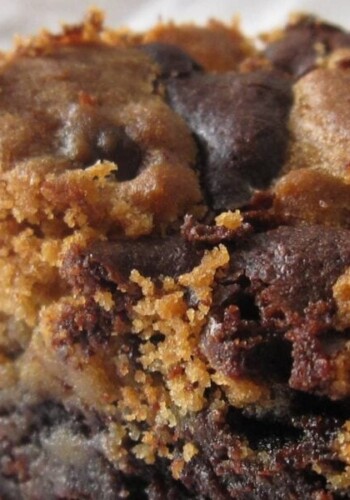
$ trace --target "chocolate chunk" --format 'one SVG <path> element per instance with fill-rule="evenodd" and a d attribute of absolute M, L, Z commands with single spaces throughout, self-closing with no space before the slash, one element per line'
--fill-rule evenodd
<path fill-rule="evenodd" d="M 195 61 L 183 50 L 179 47 L 171 44 L 157 42 L 141 45 L 139 48 L 150 56 L 161 68 L 161 77 L 165 78 L 172 77 L 180 77 L 188 75 L 194 71 L 198 71 L 202 69 L 200 65 Z"/>
<path fill-rule="evenodd" d="M 123 127 L 111 122 L 105 117 L 101 115 L 94 105 L 84 104 L 71 106 L 66 123 L 59 133 L 59 139 L 61 143 L 61 153 L 79 165 L 90 166 L 99 160 L 107 160 L 115 162 L 118 166 L 116 176 L 119 181 L 132 180 L 137 174 L 142 161 L 142 156 L 140 148 L 126 133 Z"/>
<path fill-rule="evenodd" d="M 283 71 L 290 73 L 296 77 L 300 77 L 315 67 L 317 57 L 325 55 L 338 48 L 350 46 L 350 34 L 345 32 L 339 28 L 319 21 L 312 17 L 301 18 L 299 23 L 288 25 L 282 39 L 268 44 L 265 50 L 265 56 L 273 63 L 275 67 Z"/>
<path fill-rule="evenodd" d="M 185 118 L 198 140 L 203 155 L 199 165 L 203 184 L 208 196 L 209 204 L 215 209 L 232 209 L 247 203 L 255 190 L 268 187 L 271 181 L 278 173 L 282 166 L 288 139 L 287 118 L 292 99 L 289 80 L 276 73 L 259 71 L 254 73 L 244 74 L 229 73 L 224 75 L 196 74 L 184 80 L 171 80 L 167 86 L 170 105 Z"/>

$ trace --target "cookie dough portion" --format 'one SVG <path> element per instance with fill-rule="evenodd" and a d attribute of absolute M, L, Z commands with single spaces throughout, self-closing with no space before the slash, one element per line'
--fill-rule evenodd
<path fill-rule="evenodd" d="M 327 226 L 332 226 L 350 228 L 350 185 L 345 183 L 338 177 L 333 176 L 324 170 L 301 168 L 302 169 L 293 170 L 280 178 L 274 187 L 274 201 L 273 205 L 275 214 L 277 214 L 296 224 L 306 221 L 310 223 L 323 224 Z"/>
<path fill-rule="evenodd" d="M 314 168 L 321 169 L 348 182 L 350 158 L 349 152 L 350 126 L 350 106 L 347 95 L 350 83 L 350 71 L 338 67 L 333 69 L 323 68 L 316 69 L 299 80 L 294 87 L 294 104 L 291 111 L 289 124 L 291 137 L 288 160 L 285 167 L 286 171 L 297 168 Z"/>
<path fill-rule="evenodd" d="M 74 44 L 60 43 L 52 44 L 35 55 L 15 53 L 9 61 L 3 63 L 0 72 L 0 129 L 1 211 L 5 216 L 12 213 L 18 220 L 40 225 L 54 214 L 63 220 L 69 210 L 76 210 L 74 225 L 89 223 L 99 227 L 103 220 L 123 228 L 125 232 L 148 232 L 154 223 L 168 224 L 200 200 L 201 196 L 194 168 L 196 148 L 187 125 L 164 102 L 161 88 L 157 83 L 159 69 L 149 56 L 137 49 L 82 41 Z M 107 166 L 89 175 L 89 168 L 98 162 L 109 162 Z M 126 205 L 130 213 L 134 213 L 134 229 L 130 229 L 130 221 L 125 213 Z M 148 228 L 141 222 L 137 229 L 135 222 L 148 218 Z M 66 188 L 75 185 L 74 189 Z"/>
<path fill-rule="evenodd" d="M 197 205 L 202 197 L 195 168 L 197 149 L 188 126 L 165 102 L 160 81 L 161 68 L 152 58 L 141 50 L 130 46 L 134 41 L 101 32 L 102 27 L 89 20 L 82 26 L 68 29 L 57 37 L 47 34 L 33 39 L 0 61 L 0 221 L 1 233 L 0 278 L 2 285 L 0 293 L 1 312 L 7 318 L 23 321 L 31 328 L 35 326 L 40 308 L 64 295 L 65 287 L 58 275 L 61 251 L 69 238 L 78 239 L 81 243 L 117 234 L 135 237 L 164 229 L 178 222 L 180 216 Z"/>
<path fill-rule="evenodd" d="M 211 20 L 208 25 L 203 27 L 190 24 L 177 25 L 173 23 L 161 24 L 143 36 L 143 43 L 159 42 L 178 46 L 184 50 L 203 67 L 206 71 L 213 72 L 224 72 L 237 69 L 240 63 L 247 57 L 255 54 L 255 50 L 252 43 L 240 33 L 237 23 L 232 22 L 232 25 L 227 25 L 215 20 Z"/>

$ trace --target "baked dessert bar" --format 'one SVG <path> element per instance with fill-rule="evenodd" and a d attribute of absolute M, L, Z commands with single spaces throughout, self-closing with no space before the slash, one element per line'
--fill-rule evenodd
<path fill-rule="evenodd" d="M 67 26 L 59 36 L 44 32 L 29 40 L 20 40 L 12 53 L 1 56 L 0 83 L 0 499 L 46 499 L 294 499 L 332 500 L 350 497 L 350 56 L 350 34 L 311 16 L 295 16 L 285 28 L 265 35 L 261 49 L 232 25 L 212 21 L 206 26 L 162 24 L 143 34 L 104 29 L 101 14 L 94 11 L 81 26 Z"/>

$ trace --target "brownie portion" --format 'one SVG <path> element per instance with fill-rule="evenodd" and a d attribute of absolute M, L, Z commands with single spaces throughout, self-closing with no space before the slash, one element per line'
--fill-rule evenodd
<path fill-rule="evenodd" d="M 165 463 L 160 461 L 150 467 L 129 455 L 127 469 L 124 473 L 116 470 L 112 463 L 106 458 L 99 442 L 99 436 L 103 436 L 104 424 L 91 415 L 87 418 L 71 410 L 67 412 L 62 406 L 51 402 L 38 405 L 17 408 L 0 418 L 0 433 L 6 433 L 6 439 L 2 443 L 2 456 L 0 460 L 0 492 L 6 500 L 28 499 L 87 498 L 117 499 L 122 498 L 160 500 L 164 498 L 171 500 L 197 498 L 201 495 L 210 499 L 247 498 L 283 498 L 302 495 L 305 499 L 324 498 L 341 498 L 328 492 L 322 476 L 308 469 L 307 464 L 315 460 L 330 470 L 340 467 L 330 451 L 330 445 L 341 422 L 339 418 L 327 416 L 321 417 L 310 415 L 301 419 L 295 414 L 294 419 L 285 424 L 257 421 L 232 408 L 223 410 L 208 409 L 186 423 L 181 434 L 182 439 L 191 439 L 201 451 L 186 465 L 181 474 L 181 481 L 175 481 L 169 477 Z"/>
<path fill-rule="evenodd" d="M 350 47 L 350 34 L 340 28 L 321 21 L 311 16 L 305 16 L 294 23 L 288 24 L 283 33 L 281 38 L 268 44 L 264 52 L 265 56 L 271 61 L 276 68 L 291 74 L 295 77 L 298 78 L 310 71 L 317 65 L 318 60 L 339 48 L 346 47 Z"/>
<path fill-rule="evenodd" d="M 173 109 L 183 116 L 197 138 L 200 149 L 199 167 L 201 174 L 202 185 L 206 193 L 209 205 L 216 210 L 234 209 L 247 203 L 256 189 L 267 188 L 280 171 L 284 161 L 288 138 L 287 122 L 289 110 L 292 103 L 290 80 L 274 72 L 262 71 L 245 74 L 228 73 L 223 75 L 195 74 L 183 80 L 170 80 L 167 84 L 169 102 Z"/>
<path fill-rule="evenodd" d="M 290 317 L 295 313 L 302 316 L 309 307 L 321 301 L 332 303 L 332 286 L 350 264 L 350 241 L 349 232 L 343 229 L 329 228 L 318 225 L 304 225 L 300 227 L 279 226 L 279 228 L 260 233 L 249 235 L 252 230 L 249 226 L 242 232 L 243 239 L 239 240 L 230 249 L 231 254 L 230 275 L 231 279 L 239 280 L 243 276 L 253 283 L 261 284 L 267 301 L 261 300 L 261 307 Z M 190 239 L 191 243 L 177 235 L 164 238 L 156 237 L 141 238 L 136 241 L 124 240 L 112 242 L 96 242 L 83 251 L 74 247 L 67 256 L 62 271 L 65 277 L 75 288 L 80 289 L 91 280 L 100 286 L 110 282 L 118 284 L 127 282 L 131 271 L 135 269 L 145 276 L 155 279 L 167 276 L 177 277 L 193 269 L 200 261 L 204 251 L 203 243 L 215 244 L 229 237 L 220 227 L 200 225 L 189 226 L 189 221 L 184 228 L 184 236 Z"/>
<path fill-rule="evenodd" d="M 346 353 L 350 337 L 348 331 L 337 331 L 332 286 L 350 265 L 350 240 L 348 231 L 307 225 L 296 228 L 284 227 L 251 236 L 246 243 L 232 250 L 230 274 L 218 282 L 212 315 L 201 341 L 202 351 L 208 358 L 212 366 L 231 377 L 246 375 L 271 379 L 286 383 L 292 388 L 312 393 L 325 394 L 334 399 L 341 399 L 350 395 L 347 367 L 342 375 L 338 367 Z M 338 388 L 336 380 L 344 376 L 344 386 Z"/>
<path fill-rule="evenodd" d="M 268 297 L 268 305 L 276 310 L 282 311 L 287 315 L 294 312 L 302 314 L 307 307 L 320 301 L 329 301 L 332 296 L 332 287 L 336 280 L 350 264 L 350 233 L 346 230 L 327 228 L 320 226 L 305 225 L 300 227 L 280 227 L 275 230 L 253 236 L 245 247 L 237 249 L 231 262 L 232 272 L 237 273 L 244 269 L 244 275 L 252 281 L 259 281 L 269 288 Z"/>
<path fill-rule="evenodd" d="M 230 498 L 239 499 L 301 498 L 310 499 L 320 498 L 331 499 L 340 497 L 329 492 L 323 477 L 310 469 L 307 465 L 315 459 L 330 469 L 339 467 L 329 451 L 329 444 L 339 423 L 337 419 L 310 416 L 304 417 L 302 423 L 297 417 L 286 425 L 264 421 L 258 421 L 243 416 L 239 411 L 231 409 L 222 411 L 211 409 L 201 414 L 190 426 L 195 442 L 200 444 L 201 453 L 187 465 L 182 475 L 182 481 L 199 495 L 222 499 Z"/>
<path fill-rule="evenodd" d="M 163 468 L 161 463 L 152 468 L 130 456 L 126 474 L 117 470 L 104 453 L 102 444 L 105 425 L 93 414 L 83 415 L 71 409 L 67 410 L 59 404 L 49 401 L 30 406 L 22 404 L 0 416 L 0 455 L 0 493 L 5 500 L 34 499 L 38 500 L 70 498 L 78 498 L 110 500 L 126 498 L 133 500 L 149 498 L 155 500 L 166 498 L 179 500 L 192 497 L 180 484 L 175 482 Z"/>
<path fill-rule="evenodd" d="M 30 499 L 93 498 L 97 495 L 104 499 L 122 498 L 129 490 L 123 478 L 102 455 L 94 444 L 93 436 L 98 435 L 101 425 L 97 421 L 92 428 L 85 422 L 83 417 L 67 411 L 60 405 L 48 402 L 28 408 L 23 404 L 0 417 L 1 452 L 0 463 L 0 492 L 6 500 Z"/>
<path fill-rule="evenodd" d="M 61 220 L 67 227 L 67 213 L 79 212 L 72 225 L 86 222 L 98 228 L 113 220 L 113 226 L 120 229 L 129 225 L 138 227 L 134 235 L 148 234 L 163 218 L 163 225 L 171 224 L 182 213 L 201 200 L 200 187 L 195 173 L 196 145 L 186 124 L 165 102 L 162 87 L 159 83 L 161 68 L 152 57 L 139 48 L 121 43 L 110 44 L 86 39 L 78 44 L 74 38 L 70 44 L 68 35 L 60 44 L 60 37 L 48 40 L 48 50 L 38 50 L 34 58 L 29 48 L 18 52 L 4 62 L 0 70 L 1 93 L 0 98 L 0 172 L 2 177 L 1 210 L 9 210 L 12 205 L 22 206 L 20 219 L 33 224 L 51 225 L 56 228 Z M 127 208 L 134 216 L 127 218 L 125 212 Z M 22 191 L 26 193 L 27 202 L 23 203 Z M 26 191 L 21 185 L 29 181 Z M 48 212 L 53 209 L 55 216 L 51 217 Z M 35 182 L 29 180 L 34 174 Z"/>

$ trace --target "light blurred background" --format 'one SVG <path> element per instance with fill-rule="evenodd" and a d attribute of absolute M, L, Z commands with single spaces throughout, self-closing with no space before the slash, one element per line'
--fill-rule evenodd
<path fill-rule="evenodd" d="M 45 0 L 0 0 L 1 13 L 0 18 L 0 49 L 8 49 L 12 43 L 13 35 L 17 33 L 27 35 L 35 33 L 42 27 L 46 27 L 53 31 L 59 30 L 60 22 L 76 23 L 82 20 L 85 11 L 92 5 L 102 8 L 106 13 L 106 24 L 112 27 L 128 26 L 136 30 L 142 30 L 151 26 L 160 19 L 165 20 L 174 19 L 178 21 L 194 21 L 203 24 L 207 18 L 214 17 L 229 21 L 235 14 L 240 13 L 243 28 L 247 33 L 252 34 L 272 28 L 284 23 L 290 11 L 302 11 L 315 12 L 331 21 L 350 28 L 350 0 L 213 0 Z"/>

